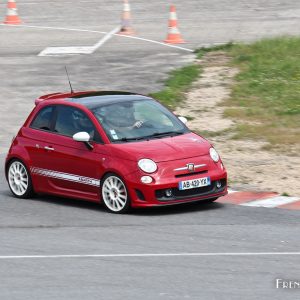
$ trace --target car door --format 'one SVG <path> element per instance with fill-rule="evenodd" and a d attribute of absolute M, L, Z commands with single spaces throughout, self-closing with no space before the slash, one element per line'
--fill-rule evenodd
<path fill-rule="evenodd" d="M 23 127 L 21 130 L 21 134 L 19 139 L 21 147 L 23 146 L 29 158 L 28 162 L 30 166 L 30 169 L 33 182 L 34 188 L 36 192 L 43 192 L 48 191 L 49 188 L 47 178 L 38 172 L 39 168 L 43 166 L 43 164 L 47 158 L 47 152 L 45 148 L 48 145 L 47 140 L 51 134 L 51 124 L 54 114 L 55 106 L 49 105 L 50 106 L 43 107 L 36 113 L 33 119 L 28 127 Z"/>
<path fill-rule="evenodd" d="M 84 112 L 75 107 L 64 105 L 57 105 L 53 114 L 53 118 L 50 130 L 42 133 L 43 140 L 40 140 L 40 144 L 37 144 L 34 152 L 32 173 L 40 178 L 43 183 L 46 179 L 46 191 L 51 193 L 94 200 L 99 200 L 100 177 L 104 171 L 102 164 L 106 156 L 104 145 L 101 145 L 101 141 L 93 123 Z M 76 133 L 82 131 L 87 131 L 95 141 L 91 143 L 97 144 L 94 149 L 88 149 L 84 143 L 73 140 L 72 136 Z"/>

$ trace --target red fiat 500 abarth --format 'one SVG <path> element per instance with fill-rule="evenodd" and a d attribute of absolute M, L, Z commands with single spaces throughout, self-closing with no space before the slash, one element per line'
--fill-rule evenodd
<path fill-rule="evenodd" d="M 213 201 L 227 193 L 227 173 L 217 152 L 207 140 L 189 130 L 183 122 L 158 102 L 151 98 L 142 95 L 124 92 L 78 92 L 74 93 L 59 93 L 42 96 L 35 101 L 35 107 L 13 141 L 6 159 L 6 177 L 12 193 L 19 198 L 28 198 L 35 193 L 56 195 L 104 203 L 108 210 L 117 213 L 125 212 L 129 207 L 147 207 L 173 204 L 203 200 Z"/>

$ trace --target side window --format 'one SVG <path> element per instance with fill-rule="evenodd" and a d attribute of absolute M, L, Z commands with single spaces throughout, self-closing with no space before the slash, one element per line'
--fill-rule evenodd
<path fill-rule="evenodd" d="M 54 107 L 52 106 L 47 106 L 39 111 L 37 115 L 32 122 L 30 126 L 31 127 L 37 129 L 50 131 L 51 127 L 51 122 L 54 109 Z"/>
<path fill-rule="evenodd" d="M 60 134 L 72 137 L 75 133 L 83 131 L 89 133 L 91 139 L 98 142 L 102 142 L 99 135 L 90 119 L 86 115 L 85 113 L 80 110 L 73 107 L 65 106 L 62 105 L 57 107 L 57 116 L 54 131 Z"/>

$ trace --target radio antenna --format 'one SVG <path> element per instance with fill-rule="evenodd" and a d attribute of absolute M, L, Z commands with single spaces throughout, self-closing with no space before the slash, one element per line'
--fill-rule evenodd
<path fill-rule="evenodd" d="M 71 92 L 73 95 L 74 92 L 72 88 L 72 87 L 69 76 L 67 69 L 67 68 L 65 65 L 65 69 L 67 76 L 70 87 Z"/>

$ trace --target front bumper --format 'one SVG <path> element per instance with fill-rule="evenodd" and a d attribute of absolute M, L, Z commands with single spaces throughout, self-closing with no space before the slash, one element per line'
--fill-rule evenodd
<path fill-rule="evenodd" d="M 220 180 L 218 180 L 221 185 L 220 187 L 217 187 L 217 181 L 212 181 L 210 185 L 202 187 L 184 190 L 179 190 L 178 188 L 164 189 L 156 190 L 155 193 L 156 199 L 161 202 L 166 202 L 183 200 L 187 200 L 191 198 L 203 197 L 221 193 L 225 191 L 226 189 L 226 179 L 224 178 Z M 171 196 L 168 196 L 166 192 L 171 191 Z"/>
<path fill-rule="evenodd" d="M 161 183 L 155 182 L 151 184 L 143 184 L 138 180 L 131 181 L 130 178 L 127 178 L 127 185 L 131 199 L 131 203 L 132 207 L 144 207 L 163 206 L 198 201 L 216 198 L 223 196 L 227 194 L 227 174 L 225 170 L 217 173 L 203 175 L 202 177 L 210 176 L 211 180 L 211 184 L 208 186 L 184 190 L 178 190 L 178 184 L 180 180 L 186 180 L 176 178 L 166 183 Z M 166 190 L 171 190 L 171 195 L 167 196 Z M 217 187 L 217 182 L 221 183 L 221 187 Z M 195 175 L 195 178 L 199 178 L 199 175 Z M 187 179 L 193 179 L 192 177 Z"/>

